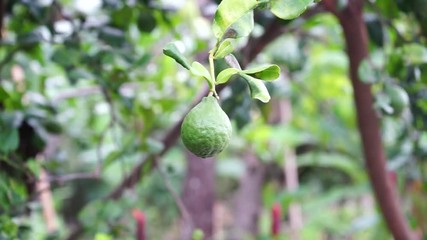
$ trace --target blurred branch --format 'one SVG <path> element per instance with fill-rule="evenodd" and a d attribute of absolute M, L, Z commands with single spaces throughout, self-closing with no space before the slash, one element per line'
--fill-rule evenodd
<path fill-rule="evenodd" d="M 338 14 L 337 4 L 337 0 L 322 0 L 321 3 L 322 6 L 328 11 L 334 14 L 334 15 Z"/>
<path fill-rule="evenodd" d="M 298 190 L 299 186 L 298 169 L 297 162 L 296 149 L 288 147 L 285 148 L 284 157 L 283 171 L 285 180 L 284 183 L 288 192 L 294 192 Z M 303 216 L 302 214 L 301 205 L 297 202 L 289 204 L 288 210 L 290 233 L 291 238 L 296 240 L 300 239 L 300 232 L 303 227 Z M 279 114 L 277 121 L 283 124 L 289 125 L 292 119 L 292 105 L 289 99 L 283 100 L 276 100 L 276 102 L 273 102 L 274 112 Z"/>
<path fill-rule="evenodd" d="M 245 235 L 249 233 L 252 236 L 257 236 L 259 232 L 259 221 L 262 211 L 262 192 L 264 181 L 266 174 L 266 165 L 262 163 L 251 149 L 247 149 L 242 157 L 244 161 L 245 169 L 243 176 L 239 180 L 239 187 L 236 192 L 234 197 L 233 212 L 234 221 L 233 222 L 233 230 L 230 239 L 235 240 L 243 240 Z"/>
<path fill-rule="evenodd" d="M 257 38 L 250 37 L 248 41 L 247 45 L 244 51 L 245 57 L 244 55 L 243 62 L 245 66 L 254 59 L 265 47 L 276 39 L 283 34 L 291 32 L 297 29 L 303 22 L 298 23 L 291 27 L 289 24 L 292 21 L 286 22 L 280 19 L 276 18 L 264 29 L 264 34 Z M 307 19 L 315 15 L 324 11 L 320 5 L 316 5 L 315 7 L 311 8 L 301 15 L 301 19 Z"/>
<path fill-rule="evenodd" d="M 365 23 L 363 17 L 363 0 L 351 0 L 345 8 L 337 12 L 333 0 L 323 0 L 323 5 L 336 15 L 342 27 L 346 44 L 349 61 L 349 71 L 352 84 L 354 91 L 354 97 L 356 108 L 358 126 L 362 142 L 364 158 L 369 178 L 376 198 L 387 226 L 395 239 L 409 240 L 415 238 L 410 229 L 405 216 L 401 208 L 401 204 L 395 188 L 390 180 L 386 165 L 386 157 L 382 143 L 380 121 L 373 106 L 374 100 L 371 89 L 371 85 L 363 83 L 359 78 L 358 69 L 361 61 L 368 56 L 368 35 Z"/>
<path fill-rule="evenodd" d="M 100 86 L 91 86 L 89 87 L 85 87 L 77 88 L 65 91 L 59 94 L 52 98 L 52 102 L 54 102 L 63 101 L 68 99 L 75 98 L 84 97 L 98 94 L 102 94 L 102 90 Z M 125 83 L 120 87 L 121 91 L 123 89 L 133 89 L 137 88 L 137 84 L 130 82 L 132 83 Z"/>
<path fill-rule="evenodd" d="M 59 184 L 64 184 L 65 182 L 83 179 L 97 179 L 99 178 L 99 174 L 96 172 L 84 172 L 80 173 L 73 173 L 64 175 L 56 176 L 49 176 L 48 179 L 51 182 L 55 182 Z"/>
<path fill-rule="evenodd" d="M 48 172 L 42 168 L 40 172 L 40 175 L 36 183 L 36 189 L 42 208 L 43 216 L 46 224 L 47 232 L 50 234 L 56 232 L 58 229 L 57 220 L 57 216 L 54 205 L 49 179 Z M 55 138 L 48 138 L 47 144 L 42 153 L 40 153 L 36 156 L 36 160 L 40 162 L 40 165 L 44 161 L 52 156 L 57 148 L 58 142 L 53 140 Z"/>
<path fill-rule="evenodd" d="M 168 151 L 175 143 L 179 136 L 180 130 L 181 125 L 183 120 L 183 116 L 178 122 L 174 124 L 166 134 L 162 140 L 163 145 L 163 149 L 160 153 L 156 154 L 152 154 L 143 159 L 140 163 L 136 165 L 128 176 L 124 178 L 124 179 L 106 198 L 116 199 L 120 198 L 123 193 L 125 189 L 132 187 L 139 181 L 142 176 L 142 170 L 146 165 L 150 171 L 154 166 L 154 162 L 156 158 L 160 157 Z M 192 103 L 188 111 L 197 104 L 199 103 L 201 99 L 209 93 L 208 87 L 205 87 L 198 95 Z M 218 92 L 223 88 L 216 90 Z"/>
<path fill-rule="evenodd" d="M 42 208 L 43 216 L 46 224 L 47 232 L 50 233 L 56 232 L 58 227 L 57 224 L 57 219 L 52 196 L 52 193 L 50 189 L 50 184 L 48 180 L 48 176 L 46 171 L 43 168 L 40 173 L 40 177 L 36 184 L 36 188 L 39 193 L 39 198 Z"/>
<path fill-rule="evenodd" d="M 96 94 L 99 94 L 101 91 L 99 86 L 92 86 L 90 87 L 85 87 L 74 89 L 60 93 L 56 96 L 52 98 L 53 103 L 54 102 L 63 101 L 71 98 L 84 97 Z"/>
<path fill-rule="evenodd" d="M 194 226 L 194 222 L 193 221 L 190 214 L 178 193 L 175 191 L 166 173 L 164 173 L 159 165 L 159 161 L 158 157 L 154 157 L 155 165 L 157 170 L 161 176 L 161 178 L 165 185 L 167 189 L 170 193 L 174 199 L 175 202 L 180 212 L 182 217 L 192 226 Z"/>
<path fill-rule="evenodd" d="M 180 235 L 182 240 L 192 239 L 193 232 L 197 229 L 201 230 L 204 234 L 204 239 L 212 239 L 214 233 L 213 222 L 215 195 L 215 166 L 216 162 L 214 158 L 201 159 L 188 151 L 185 151 L 187 160 L 185 178 L 182 183 L 181 198 L 191 217 L 193 222 L 185 221 L 187 220 L 182 218 Z"/>

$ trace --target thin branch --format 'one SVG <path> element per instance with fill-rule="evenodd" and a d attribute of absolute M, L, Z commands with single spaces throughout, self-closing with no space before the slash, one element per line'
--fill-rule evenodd
<path fill-rule="evenodd" d="M 63 101 L 72 98 L 76 98 L 90 96 L 90 95 L 99 94 L 101 91 L 99 86 L 93 86 L 89 87 L 84 87 L 71 90 L 60 93 L 56 96 L 52 98 L 52 101 L 55 102 Z"/>
<path fill-rule="evenodd" d="M 183 116 L 166 134 L 162 140 L 163 146 L 163 150 L 159 153 L 157 155 L 153 154 L 150 155 L 141 160 L 139 164 L 136 165 L 128 176 L 123 179 L 122 183 L 113 190 L 106 198 L 117 199 L 122 195 L 123 191 L 127 188 L 133 187 L 140 179 L 142 175 L 142 170 L 146 165 L 150 170 L 154 166 L 153 163 L 156 157 L 160 157 L 170 149 L 174 144 L 179 137 L 180 129 L 183 120 Z M 188 111 L 198 103 L 205 96 L 209 93 L 209 88 L 205 87 L 192 103 Z M 221 88 L 216 91 L 220 93 Z"/>
<path fill-rule="evenodd" d="M 158 157 L 154 157 L 155 165 L 157 170 L 161 176 L 163 182 L 170 193 L 174 199 L 175 202 L 183 218 L 193 226 L 194 226 L 194 223 L 188 210 L 187 209 L 178 193 L 175 191 L 166 173 L 164 173 L 159 165 L 159 159 Z"/>
<path fill-rule="evenodd" d="M 82 172 L 83 173 L 72 173 L 64 175 L 54 176 L 49 176 L 48 179 L 49 182 L 55 182 L 60 184 L 64 184 L 65 182 L 83 179 L 97 179 L 100 177 L 98 173 L 96 172 L 90 172 L 86 173 Z"/>
<path fill-rule="evenodd" d="M 411 231 L 401 208 L 399 198 L 393 185 L 390 180 L 388 172 L 386 168 L 386 158 L 382 143 L 380 128 L 380 121 L 373 107 L 373 96 L 371 90 L 371 86 L 362 82 L 359 78 L 357 71 L 361 61 L 368 56 L 368 33 L 363 18 L 363 0 L 354 0 L 349 3 L 347 7 L 338 13 L 335 13 L 342 27 L 346 44 L 350 67 L 350 76 L 354 91 L 354 97 L 356 108 L 358 126 L 362 142 L 364 158 L 369 178 L 373 188 L 374 193 L 385 221 L 388 227 L 395 239 L 410 240 L 415 238 Z M 326 0 L 322 2 L 327 5 L 330 1 Z"/>
<path fill-rule="evenodd" d="M 335 15 L 339 14 L 338 13 L 337 4 L 337 0 L 322 0 L 321 3 L 324 8 L 328 11 L 334 14 Z"/>
<path fill-rule="evenodd" d="M 285 33 L 288 33 L 296 30 L 304 22 L 299 22 L 291 26 L 290 23 L 294 22 L 289 22 L 285 23 L 281 19 L 275 18 L 265 29 L 263 35 L 258 38 L 249 38 L 248 43 L 244 52 L 245 56 L 243 60 L 244 65 L 246 65 L 254 59 L 266 46 Z M 300 16 L 300 18 L 305 19 L 311 18 L 313 16 L 324 11 L 320 5 L 316 5 L 315 7 L 309 9 Z"/>
<path fill-rule="evenodd" d="M 44 169 L 42 169 L 40 174 L 40 178 L 36 185 L 37 191 L 39 191 L 40 192 L 39 197 L 42 208 L 43 216 L 46 224 L 47 230 L 50 234 L 56 231 L 58 227 L 57 224 L 57 215 L 54 207 L 52 194 L 49 181 L 47 179 L 48 174 L 47 173 Z"/>

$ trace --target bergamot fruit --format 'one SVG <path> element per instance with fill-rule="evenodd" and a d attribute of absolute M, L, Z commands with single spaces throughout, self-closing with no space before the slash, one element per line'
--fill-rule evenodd
<path fill-rule="evenodd" d="M 220 107 L 216 98 L 212 96 L 203 97 L 202 101 L 191 110 L 184 119 L 181 128 L 181 137 L 184 144 L 189 151 L 200 157 L 205 158 L 213 156 L 221 152 L 228 146 L 231 136 L 232 130 L 230 121 L 227 115 Z"/>

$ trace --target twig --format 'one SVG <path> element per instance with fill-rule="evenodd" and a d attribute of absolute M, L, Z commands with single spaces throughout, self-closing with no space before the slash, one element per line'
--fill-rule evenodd
<path fill-rule="evenodd" d="M 64 175 L 56 176 L 49 176 L 48 179 L 49 182 L 55 182 L 61 184 L 62 184 L 69 181 L 84 179 L 97 179 L 100 177 L 98 173 L 96 172 L 91 172 L 87 173 L 81 172 L 83 173 L 72 173 Z"/>
<path fill-rule="evenodd" d="M 357 71 L 361 61 L 368 55 L 368 34 L 363 19 L 363 0 L 354 0 L 349 3 L 347 7 L 338 13 L 335 13 L 343 30 L 349 61 L 349 71 L 354 91 L 354 95 L 357 117 L 357 121 L 361 139 L 364 158 L 371 185 L 386 224 L 395 239 L 415 239 L 402 210 L 398 195 L 391 182 L 386 167 L 386 157 L 382 143 L 380 131 L 380 122 L 376 113 L 372 106 L 373 100 L 373 96 L 371 92 L 371 86 L 362 82 L 359 78 Z M 330 1 L 323 1 L 324 4 Z"/>
<path fill-rule="evenodd" d="M 99 86 L 90 86 L 92 87 L 88 87 L 73 89 L 74 90 L 65 91 L 52 98 L 52 101 L 55 102 L 63 101 L 67 99 L 74 98 L 76 98 L 88 96 L 96 94 L 99 94 L 101 91 Z"/>
<path fill-rule="evenodd" d="M 39 198 L 42 208 L 43 215 L 48 233 L 52 233 L 56 231 L 58 227 L 57 222 L 57 215 L 54 207 L 52 193 L 50 188 L 50 184 L 48 178 L 48 173 L 43 168 L 40 173 L 40 177 L 36 184 L 36 188 L 39 193 Z M 37 156 L 37 161 L 43 161 L 45 157 L 41 154 Z"/>
<path fill-rule="evenodd" d="M 102 168 L 102 153 L 101 149 L 103 145 L 104 139 L 108 129 L 113 125 L 111 119 L 108 125 L 103 131 L 99 137 L 99 140 L 96 149 L 96 158 L 97 165 L 95 171 L 96 174 L 99 175 L 101 174 Z"/>
<path fill-rule="evenodd" d="M 156 155 L 156 157 L 154 157 L 155 166 L 157 170 L 161 176 L 163 182 L 170 193 L 174 199 L 175 202 L 183 218 L 192 226 L 194 226 L 194 223 L 188 210 L 187 209 L 178 193 L 175 191 L 166 173 L 164 173 L 159 165 L 159 159 Z"/>
<path fill-rule="evenodd" d="M 153 154 L 150 155 L 141 160 L 139 164 L 134 167 L 132 171 L 128 176 L 123 179 L 122 183 L 113 190 L 107 197 L 113 199 L 118 199 L 122 194 L 125 189 L 134 186 L 138 182 L 142 175 L 141 171 L 147 164 L 150 170 L 153 166 L 153 163 L 156 157 L 160 157 L 170 149 L 179 137 L 180 129 L 183 119 L 182 117 L 166 134 L 162 141 L 163 145 L 163 150 L 159 153 L 157 155 Z M 205 96 L 209 93 L 209 90 L 206 86 L 195 99 L 192 103 L 190 109 L 198 103 Z M 218 88 L 217 92 L 221 92 L 222 88 Z"/>
<path fill-rule="evenodd" d="M 292 22 L 285 23 L 282 22 L 282 20 L 275 18 L 266 28 L 263 35 L 258 38 L 249 38 L 248 43 L 244 52 L 245 56 L 243 60 L 244 65 L 246 65 L 254 59 L 265 47 L 276 39 L 284 33 L 291 32 L 297 29 L 302 23 L 302 21 L 292 26 L 288 24 Z M 307 19 L 319 13 L 325 11 L 318 5 L 308 10 L 303 14 L 300 18 Z"/>

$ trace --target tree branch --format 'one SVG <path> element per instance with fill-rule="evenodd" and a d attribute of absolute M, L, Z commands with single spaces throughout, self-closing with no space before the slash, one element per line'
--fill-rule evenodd
<path fill-rule="evenodd" d="M 380 124 L 379 119 L 373 107 L 373 96 L 371 92 L 371 86 L 362 82 L 359 78 L 358 73 L 358 68 L 360 63 L 368 54 L 368 39 L 366 27 L 363 20 L 363 0 L 356 0 L 350 1 L 347 7 L 338 13 L 332 4 L 336 1 L 325 0 L 323 3 L 325 7 L 335 14 L 338 18 L 343 30 L 350 64 L 350 76 L 354 91 L 354 96 L 357 114 L 357 120 L 363 146 L 363 152 L 367 170 L 375 195 L 383 216 L 387 225 L 396 240 L 407 240 L 414 239 L 404 216 L 402 212 L 397 194 L 388 176 L 386 168 L 386 157 L 383 149 L 380 131 Z"/>
<path fill-rule="evenodd" d="M 291 27 L 283 22 L 284 21 L 276 18 L 265 28 L 263 35 L 258 38 L 250 38 L 244 51 L 245 56 L 243 59 L 243 65 L 246 65 L 252 61 L 266 46 L 285 33 L 294 31 L 301 24 L 297 24 Z M 307 19 L 320 12 L 324 11 L 319 5 L 306 11 L 300 18 Z"/>
<path fill-rule="evenodd" d="M 161 176 L 162 180 L 164 183 L 168 191 L 169 191 L 173 198 L 180 212 L 182 217 L 191 225 L 189 226 L 194 226 L 194 223 L 190 214 L 183 201 L 179 195 L 174 189 L 166 173 L 164 173 L 160 167 L 158 165 L 158 161 L 159 161 L 158 157 L 155 157 L 155 163 L 157 170 Z"/>

